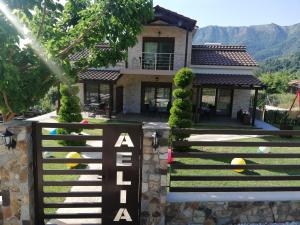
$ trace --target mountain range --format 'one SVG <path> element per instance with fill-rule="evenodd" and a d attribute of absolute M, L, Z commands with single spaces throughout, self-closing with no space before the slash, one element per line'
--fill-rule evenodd
<path fill-rule="evenodd" d="M 300 52 L 300 23 L 294 25 L 288 26 L 281 26 L 276 24 L 260 25 L 249 26 L 233 27 L 208 26 L 197 30 L 193 40 L 193 44 L 216 43 L 226 44 L 231 45 L 246 45 L 249 52 L 257 61 L 261 62 L 267 59 L 271 58 L 275 58 L 287 56 L 293 54 Z"/>

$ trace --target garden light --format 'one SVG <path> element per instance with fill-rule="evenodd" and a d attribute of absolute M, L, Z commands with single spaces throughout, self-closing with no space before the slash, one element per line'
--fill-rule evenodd
<path fill-rule="evenodd" d="M 159 146 L 159 140 L 161 136 L 158 132 L 159 131 L 155 131 L 152 135 L 153 140 L 152 141 L 152 147 L 156 150 Z"/>
<path fill-rule="evenodd" d="M 6 131 L 0 134 L 0 136 L 4 145 L 7 147 L 9 148 L 7 149 L 14 148 L 16 147 L 16 142 L 13 138 L 14 134 L 7 129 L 6 130 Z"/>

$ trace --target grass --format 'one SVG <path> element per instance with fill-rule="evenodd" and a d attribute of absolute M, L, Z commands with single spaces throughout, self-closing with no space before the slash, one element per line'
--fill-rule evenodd
<path fill-rule="evenodd" d="M 172 171 L 172 175 L 183 175 L 187 176 L 191 175 L 210 176 L 216 175 L 223 176 L 250 176 L 254 175 L 263 176 L 295 175 L 300 175 L 300 170 L 278 170 L 249 170 L 242 173 L 238 173 L 231 170 L 178 170 Z M 195 181 L 184 182 L 172 182 L 172 186 L 185 186 L 189 187 L 198 186 L 223 187 L 262 186 L 300 186 L 300 181 L 202 181 Z M 203 152 L 228 153 L 256 153 L 258 148 L 256 147 L 195 147 L 193 148 Z M 187 164 L 230 164 L 232 159 L 224 158 L 200 159 L 188 159 L 180 158 L 175 160 L 177 162 Z M 245 159 L 247 164 L 273 164 L 277 165 L 286 164 L 300 164 L 299 159 L 276 159 L 260 158 L 258 159 Z M 300 139 L 298 138 L 286 139 L 278 137 L 262 137 L 258 138 L 250 138 L 238 140 L 236 141 L 246 142 L 265 142 L 278 141 L 283 142 L 298 141 L 300 146 Z M 300 147 L 291 148 L 273 147 L 271 150 L 272 153 L 300 153 Z"/>

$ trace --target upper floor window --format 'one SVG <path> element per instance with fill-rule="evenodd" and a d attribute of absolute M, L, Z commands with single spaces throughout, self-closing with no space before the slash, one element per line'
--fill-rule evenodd
<path fill-rule="evenodd" d="M 142 67 L 143 69 L 164 70 L 173 70 L 174 62 L 174 52 L 175 38 L 157 37 L 158 38 L 152 37 L 145 37 L 143 40 L 143 48 L 142 63 Z"/>

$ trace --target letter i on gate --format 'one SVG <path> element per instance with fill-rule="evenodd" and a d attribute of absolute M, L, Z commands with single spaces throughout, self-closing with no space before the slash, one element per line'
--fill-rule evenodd
<path fill-rule="evenodd" d="M 132 166 L 132 152 L 116 152 L 116 160 L 117 158 L 116 166 L 128 167 Z M 116 148 L 119 148 L 123 146 L 126 146 L 130 148 L 134 148 L 133 142 L 132 141 L 128 133 L 122 133 L 119 137 L 115 145 Z M 114 219 L 114 222 L 117 222 L 123 220 L 130 222 L 132 222 L 132 219 L 126 207 L 121 207 L 118 211 Z M 131 186 L 131 181 L 125 181 L 124 178 L 124 171 L 118 171 L 117 169 L 116 184 L 119 186 Z M 121 189 L 120 192 L 120 204 L 126 204 L 127 202 L 127 190 Z"/>

